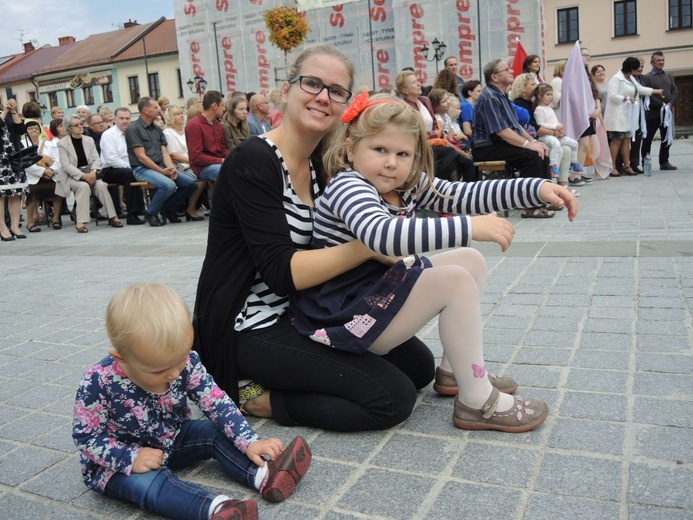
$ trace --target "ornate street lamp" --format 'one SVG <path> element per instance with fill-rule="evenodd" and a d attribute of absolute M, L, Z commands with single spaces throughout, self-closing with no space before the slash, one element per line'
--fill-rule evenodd
<path fill-rule="evenodd" d="M 196 93 L 199 97 L 205 93 L 207 82 L 204 78 L 196 74 L 193 79 L 189 79 L 186 83 L 189 88 L 191 92 Z"/>
<path fill-rule="evenodd" d="M 427 61 L 431 62 L 435 61 L 436 65 L 436 75 L 438 72 L 439 66 L 439 62 L 442 60 L 445 53 L 446 45 L 443 41 L 439 42 L 436 37 L 431 43 L 433 46 L 434 51 L 434 55 L 430 60 L 428 57 L 429 47 L 425 45 L 422 46 L 421 51 Z"/>

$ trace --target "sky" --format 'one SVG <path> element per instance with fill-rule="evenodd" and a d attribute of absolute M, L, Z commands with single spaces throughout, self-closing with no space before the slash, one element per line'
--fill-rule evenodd
<path fill-rule="evenodd" d="M 75 36 L 79 42 L 90 35 L 116 30 L 129 20 L 135 20 L 139 23 L 153 22 L 163 16 L 169 19 L 174 18 L 174 0 L 12 0 L 3 2 L 0 11 L 0 57 L 23 52 L 23 47 L 20 41 L 20 29 L 24 32 L 23 41 L 37 40 L 39 45 L 49 44 L 53 46 L 58 46 L 58 36 Z"/>

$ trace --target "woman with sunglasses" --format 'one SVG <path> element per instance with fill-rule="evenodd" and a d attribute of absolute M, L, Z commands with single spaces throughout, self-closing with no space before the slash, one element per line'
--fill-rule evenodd
<path fill-rule="evenodd" d="M 321 153 L 323 144 L 337 126 L 349 100 L 354 81 L 354 64 L 336 48 L 320 44 L 302 51 L 291 68 L 281 94 L 285 108 L 282 124 L 262 136 L 252 137 L 235 147 L 223 164 L 215 188 L 206 256 L 199 281 L 195 309 L 195 348 L 216 380 L 235 400 L 239 398 L 244 412 L 261 417 L 272 417 L 283 426 L 301 425 L 341 431 L 386 429 L 403 421 L 411 414 L 419 390 L 430 383 L 434 374 L 434 358 L 426 346 L 414 337 L 383 357 L 369 354 L 358 356 L 326 348 L 298 334 L 287 318 L 288 294 L 329 281 L 373 258 L 390 264 L 396 260 L 378 256 L 357 240 L 333 248 L 310 250 L 314 203 L 324 187 Z"/>

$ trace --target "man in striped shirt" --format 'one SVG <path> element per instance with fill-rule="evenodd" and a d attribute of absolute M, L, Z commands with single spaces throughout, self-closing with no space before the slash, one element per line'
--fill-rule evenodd
<path fill-rule="evenodd" d="M 509 166 L 520 171 L 520 177 L 550 178 L 548 154 L 548 148 L 530 135 L 519 123 L 513 106 L 506 93 L 513 82 L 513 74 L 507 63 L 499 59 L 490 62 L 483 68 L 486 85 L 475 106 L 473 120 L 473 155 L 475 161 L 489 161 L 504 160 Z"/>

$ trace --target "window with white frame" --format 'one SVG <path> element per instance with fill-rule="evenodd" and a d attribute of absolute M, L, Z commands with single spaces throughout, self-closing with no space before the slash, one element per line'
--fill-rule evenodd
<path fill-rule="evenodd" d="M 138 76 L 129 76 L 128 80 L 130 95 L 130 104 L 135 104 L 139 102 L 140 96 L 139 84 L 139 80 Z"/>
<path fill-rule="evenodd" d="M 94 101 L 93 88 L 90 86 L 86 87 L 83 87 L 83 91 L 84 103 L 87 105 L 95 105 Z"/>
<path fill-rule="evenodd" d="M 613 2 L 614 14 L 614 36 L 617 37 L 632 36 L 637 35 L 637 4 L 636 0 L 619 0 Z"/>
<path fill-rule="evenodd" d="M 571 8 L 557 9 L 557 44 L 572 43 L 579 39 L 579 30 L 578 7 L 569 7 Z"/>
<path fill-rule="evenodd" d="M 692 17 L 692 0 L 669 0 L 669 29 L 688 29 L 693 28 Z"/>
<path fill-rule="evenodd" d="M 106 83 L 102 85 L 102 94 L 103 100 L 105 103 L 109 103 L 113 102 L 113 97 L 112 84 L 110 83 Z"/>
<path fill-rule="evenodd" d="M 148 79 L 149 95 L 155 99 L 157 99 L 161 96 L 161 92 L 159 80 L 159 73 L 148 73 Z"/>

